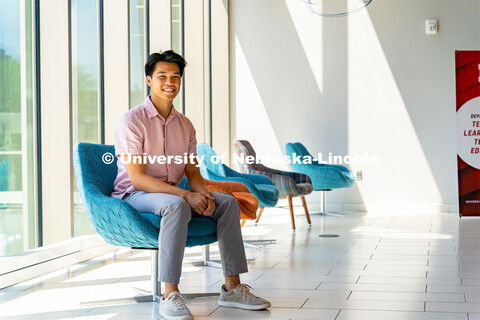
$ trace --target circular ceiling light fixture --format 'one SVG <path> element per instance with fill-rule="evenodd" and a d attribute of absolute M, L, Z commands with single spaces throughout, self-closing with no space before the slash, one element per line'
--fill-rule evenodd
<path fill-rule="evenodd" d="M 310 11 L 317 15 L 324 17 L 332 18 L 343 17 L 357 12 L 367 7 L 374 0 L 303 0 L 307 5 L 309 7 Z M 347 9 L 344 8 L 347 7 Z"/>

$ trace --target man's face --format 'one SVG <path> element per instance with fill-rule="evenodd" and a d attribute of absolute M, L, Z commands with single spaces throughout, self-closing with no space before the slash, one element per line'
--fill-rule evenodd
<path fill-rule="evenodd" d="M 156 63 L 155 68 L 153 72 L 151 77 L 147 75 L 147 82 L 151 89 L 151 95 L 164 100 L 172 101 L 177 95 L 180 89 L 181 81 L 181 77 L 179 68 L 176 63 L 166 62 L 161 61 Z"/>

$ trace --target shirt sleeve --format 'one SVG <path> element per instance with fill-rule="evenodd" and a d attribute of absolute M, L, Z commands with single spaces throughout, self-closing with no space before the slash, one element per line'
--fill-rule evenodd
<path fill-rule="evenodd" d="M 190 136 L 188 153 L 191 154 L 197 155 L 197 149 L 196 151 L 197 142 L 196 135 L 196 131 L 190 121 L 189 122 L 191 128 L 190 131 Z"/>
<path fill-rule="evenodd" d="M 144 150 L 143 143 L 144 145 L 144 131 L 140 122 L 134 118 L 129 116 L 124 115 L 120 120 L 116 128 L 114 137 L 115 151 L 116 156 L 119 156 L 121 154 L 143 154 Z"/>

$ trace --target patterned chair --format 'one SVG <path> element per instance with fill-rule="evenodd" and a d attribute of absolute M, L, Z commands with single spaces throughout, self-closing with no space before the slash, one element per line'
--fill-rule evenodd
<path fill-rule="evenodd" d="M 258 210 L 259 204 L 258 199 L 253 195 L 249 191 L 247 187 L 242 184 L 237 182 L 221 181 L 213 181 L 205 179 L 209 191 L 227 193 L 231 195 L 236 199 L 238 203 L 240 208 L 241 220 L 241 227 L 245 224 L 246 220 L 256 220 L 256 211 Z"/>
<path fill-rule="evenodd" d="M 338 165 L 333 165 L 321 164 L 314 160 L 312 156 L 302 143 L 297 142 L 295 143 L 286 143 L 286 154 L 293 157 L 294 154 L 303 157 L 307 157 L 311 159 L 312 164 L 305 164 L 291 163 L 290 165 L 293 170 L 306 174 L 310 177 L 313 183 L 313 187 L 315 191 L 321 191 L 321 215 L 326 215 L 326 191 L 329 191 L 333 189 L 353 187 L 354 181 L 354 175 L 349 169 L 344 166 Z M 342 214 L 330 213 L 333 215 L 340 215 Z"/>
<path fill-rule="evenodd" d="M 235 152 L 241 157 L 252 156 L 255 161 L 251 164 L 244 162 L 240 164 L 242 172 L 251 174 L 264 175 L 271 179 L 279 191 L 279 198 L 288 198 L 292 227 L 295 231 L 295 222 L 293 210 L 292 198 L 300 195 L 308 224 L 311 225 L 309 214 L 305 199 L 305 195 L 309 194 L 314 190 L 310 179 L 307 175 L 300 173 L 283 171 L 267 167 L 264 165 L 256 162 L 256 152 L 248 141 L 244 140 L 234 140 L 234 146 Z M 258 222 L 261 216 L 261 211 L 257 218 L 256 222 Z"/>

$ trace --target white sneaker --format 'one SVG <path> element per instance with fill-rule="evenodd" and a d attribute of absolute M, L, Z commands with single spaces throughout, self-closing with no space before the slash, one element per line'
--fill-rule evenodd
<path fill-rule="evenodd" d="M 265 309 L 271 306 L 270 302 L 262 298 L 258 297 L 254 295 L 250 292 L 251 287 L 246 284 L 239 284 L 236 288 L 230 291 L 226 291 L 224 284 L 222 287 L 220 296 L 218 302 L 219 305 L 225 307 L 231 307 L 249 310 L 260 310 Z"/>
<path fill-rule="evenodd" d="M 160 301 L 159 309 L 159 313 L 164 319 L 171 320 L 194 320 L 193 316 L 189 310 L 186 305 L 188 302 L 186 298 L 182 296 L 179 292 L 173 290 L 166 299 L 162 298 Z"/>

